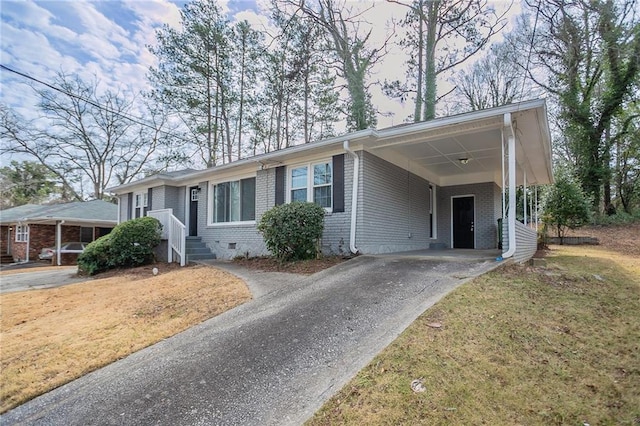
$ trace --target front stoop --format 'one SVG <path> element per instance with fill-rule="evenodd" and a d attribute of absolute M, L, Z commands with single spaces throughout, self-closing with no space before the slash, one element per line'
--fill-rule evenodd
<path fill-rule="evenodd" d="M 186 237 L 185 254 L 185 258 L 187 263 L 197 260 L 205 260 L 216 259 L 216 255 L 203 243 L 201 237 L 193 236 Z"/>

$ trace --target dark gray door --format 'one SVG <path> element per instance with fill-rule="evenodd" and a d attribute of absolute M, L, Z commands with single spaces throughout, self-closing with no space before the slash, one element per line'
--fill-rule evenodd
<path fill-rule="evenodd" d="M 468 197 L 458 197 L 452 199 L 453 223 L 453 248 L 474 248 L 474 197 L 470 196 Z"/>
<path fill-rule="evenodd" d="M 199 186 L 189 188 L 190 203 L 189 216 L 189 236 L 197 236 L 198 234 L 197 226 L 198 220 L 198 206 L 199 190 Z"/>

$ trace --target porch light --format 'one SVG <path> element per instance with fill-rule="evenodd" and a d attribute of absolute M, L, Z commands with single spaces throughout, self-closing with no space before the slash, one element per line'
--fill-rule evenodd
<path fill-rule="evenodd" d="M 464 165 L 468 164 L 469 160 L 469 158 L 461 158 L 460 157 L 459 162 Z"/>

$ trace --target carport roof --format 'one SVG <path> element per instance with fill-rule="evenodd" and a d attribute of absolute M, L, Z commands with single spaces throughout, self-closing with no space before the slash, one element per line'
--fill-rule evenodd
<path fill-rule="evenodd" d="M 111 226 L 117 225 L 117 205 L 100 200 L 94 200 L 85 202 L 75 202 L 59 204 L 41 205 L 37 205 L 29 204 L 0 211 L 0 223 L 4 225 L 12 224 L 20 222 L 29 223 L 34 223 L 55 224 L 55 222 L 63 220 L 69 224 L 89 224 Z"/>
<path fill-rule="evenodd" d="M 523 183 L 525 171 L 528 185 L 553 183 L 551 145 L 545 100 L 533 100 L 490 109 L 439 118 L 427 122 L 398 126 L 379 131 L 377 138 L 364 144 L 366 150 L 441 186 L 488 182 L 493 181 L 502 187 L 502 170 L 504 158 L 502 146 L 505 114 L 509 114 L 516 138 L 516 174 L 519 186 Z"/>

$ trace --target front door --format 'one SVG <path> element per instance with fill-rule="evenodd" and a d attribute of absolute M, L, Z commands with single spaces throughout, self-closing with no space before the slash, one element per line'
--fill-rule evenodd
<path fill-rule="evenodd" d="M 452 198 L 452 206 L 453 248 L 469 248 L 473 249 L 475 244 L 474 227 L 474 196 L 465 196 Z"/>
<path fill-rule="evenodd" d="M 197 223 L 198 225 L 198 205 L 199 191 L 199 187 L 190 187 L 189 190 L 190 198 L 189 221 L 189 236 L 197 236 L 198 234 Z"/>

